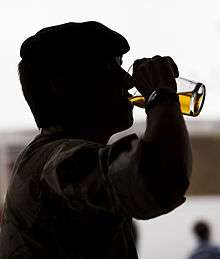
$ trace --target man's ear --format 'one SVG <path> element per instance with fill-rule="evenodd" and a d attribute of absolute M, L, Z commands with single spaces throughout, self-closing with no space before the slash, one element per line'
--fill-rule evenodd
<path fill-rule="evenodd" d="M 55 95 L 53 96 L 59 97 L 61 98 L 66 96 L 67 92 L 67 86 L 66 86 L 67 84 L 63 78 L 61 77 L 56 77 L 52 79 L 49 79 L 49 88 L 52 92 Z"/>

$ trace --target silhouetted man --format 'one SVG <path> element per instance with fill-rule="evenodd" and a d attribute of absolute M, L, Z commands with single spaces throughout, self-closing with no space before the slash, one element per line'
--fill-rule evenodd
<path fill-rule="evenodd" d="M 206 221 L 199 221 L 195 223 L 193 227 L 193 232 L 198 242 L 198 246 L 197 247 L 192 253 L 189 258 L 190 259 L 220 259 L 220 247 L 216 246 L 217 245 L 212 244 L 210 237 L 211 233 L 211 229 L 209 225 Z"/>
<path fill-rule="evenodd" d="M 121 68 L 122 57 L 130 48 L 125 38 L 116 32 L 97 22 L 86 22 L 84 23 L 69 23 L 43 29 L 22 43 L 20 54 L 22 59 L 19 64 L 20 80 L 25 98 L 33 114 L 40 133 L 21 154 L 16 163 L 5 203 L 3 226 L 0 238 L 0 258 L 58 258 L 73 259 L 100 258 L 113 259 L 137 258 L 132 232 L 132 217 L 139 219 L 149 219 L 167 213 L 182 204 L 185 200 L 184 195 L 189 183 L 189 178 L 191 171 L 191 155 L 188 135 L 177 98 L 175 77 L 178 76 L 178 70 L 173 60 L 169 57 L 156 56 L 135 61 L 133 78 Z M 112 134 L 129 128 L 133 123 L 132 106 L 128 99 L 128 89 L 134 85 L 146 98 L 147 127 L 143 137 L 139 138 L 134 134 L 125 137 L 111 145 L 106 145 Z"/>

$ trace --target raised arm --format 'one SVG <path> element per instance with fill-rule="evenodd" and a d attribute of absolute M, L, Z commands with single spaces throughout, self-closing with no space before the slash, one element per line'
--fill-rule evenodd
<path fill-rule="evenodd" d="M 173 95 L 176 91 L 176 84 L 175 79 L 178 75 L 178 70 L 176 65 L 170 57 L 161 57 L 157 56 L 151 59 L 144 59 L 136 61 L 134 65 L 134 75 L 136 86 L 146 99 L 149 99 L 150 94 L 154 91 L 158 92 L 158 97 L 150 104 L 146 103 L 147 120 L 145 133 L 142 139 L 144 144 L 146 144 L 146 152 L 143 152 L 143 166 L 147 169 L 148 180 L 151 191 L 161 205 L 165 207 L 180 202 L 188 186 L 191 173 L 192 163 L 191 147 L 188 134 L 183 117 L 181 113 L 179 104 Z"/>

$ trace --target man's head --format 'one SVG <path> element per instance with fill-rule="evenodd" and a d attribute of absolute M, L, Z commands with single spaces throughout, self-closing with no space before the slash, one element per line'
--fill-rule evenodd
<path fill-rule="evenodd" d="M 210 227 L 208 223 L 204 221 L 199 221 L 195 223 L 193 227 L 193 231 L 195 235 L 200 242 L 207 241 L 210 239 Z"/>
<path fill-rule="evenodd" d="M 104 129 L 110 127 L 112 132 L 122 130 L 129 127 L 132 123 L 131 111 L 127 99 L 127 94 L 121 94 L 128 85 L 124 80 L 126 73 L 119 64 L 121 56 L 129 50 L 129 46 L 125 38 L 116 32 L 97 22 L 85 22 L 83 23 L 69 23 L 46 28 L 41 30 L 26 40 L 21 47 L 20 54 L 22 59 L 19 65 L 19 73 L 24 95 L 30 107 L 39 128 L 43 128 L 54 125 L 64 125 L 68 127 L 82 128 L 83 127 L 99 127 L 102 125 Z"/>

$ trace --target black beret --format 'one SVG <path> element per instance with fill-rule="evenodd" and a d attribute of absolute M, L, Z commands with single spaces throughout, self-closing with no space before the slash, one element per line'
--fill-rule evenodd
<path fill-rule="evenodd" d="M 41 30 L 34 35 L 25 40 L 21 46 L 20 53 L 21 58 L 30 60 L 34 59 L 43 61 L 48 59 L 71 58 L 78 60 L 81 58 L 90 57 L 102 57 L 102 58 L 114 56 L 121 56 L 130 50 L 127 40 L 123 36 L 100 23 L 93 21 L 88 22 L 76 23 L 72 22 L 54 26 L 45 28 Z"/>

